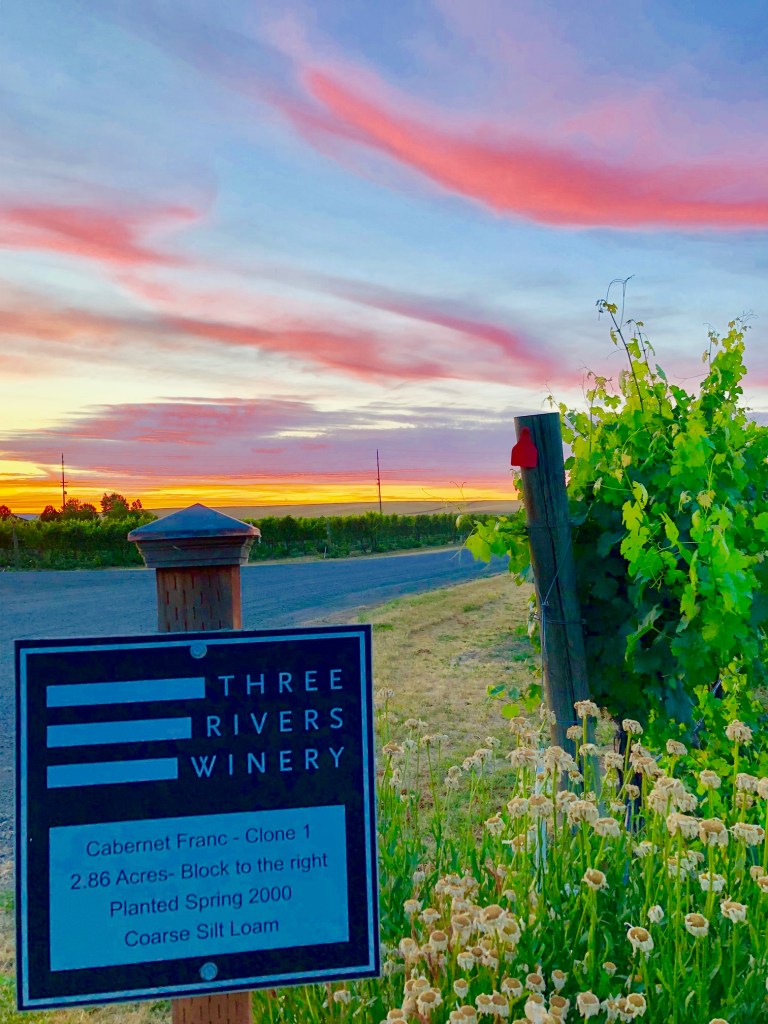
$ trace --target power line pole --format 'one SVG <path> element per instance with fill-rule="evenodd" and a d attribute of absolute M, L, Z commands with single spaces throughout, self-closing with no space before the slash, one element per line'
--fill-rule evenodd
<path fill-rule="evenodd" d="M 63 512 L 66 502 L 65 478 L 64 469 L 64 455 L 62 452 L 61 457 L 61 477 L 62 499 L 62 510 Z"/>
<path fill-rule="evenodd" d="M 379 504 L 379 511 L 382 515 L 381 483 L 380 475 L 379 454 L 379 449 L 376 450 L 377 470 L 378 498 Z"/>

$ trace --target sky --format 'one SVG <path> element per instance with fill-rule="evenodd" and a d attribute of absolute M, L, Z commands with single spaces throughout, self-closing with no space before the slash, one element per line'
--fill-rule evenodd
<path fill-rule="evenodd" d="M 512 495 L 509 461 L 516 415 L 551 411 L 546 397 L 582 406 L 587 371 L 616 376 L 624 366 L 595 300 L 622 297 L 618 280 L 627 278 L 626 315 L 641 321 L 669 378 L 695 391 L 709 327 L 725 334 L 729 320 L 750 313 L 744 404 L 768 412 L 768 61 L 768 15 L 755 0 L 582 0 L 390 0 L 381 4 L 352 0 L 67 0 L 4 0 L 0 38 L 0 501 L 23 513 L 61 504 L 60 461 L 64 453 L 68 496 L 89 502 L 114 489 L 151 507 L 376 500 L 376 450 L 384 499 L 459 501 Z"/>

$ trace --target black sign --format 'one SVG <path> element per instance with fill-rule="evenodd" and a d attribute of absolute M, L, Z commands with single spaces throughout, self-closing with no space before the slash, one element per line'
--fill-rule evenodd
<path fill-rule="evenodd" d="M 21 1010 L 377 976 L 379 965 L 371 682 L 370 626 L 188 634 L 129 638 L 17 641 L 17 834 L 18 998 Z"/>

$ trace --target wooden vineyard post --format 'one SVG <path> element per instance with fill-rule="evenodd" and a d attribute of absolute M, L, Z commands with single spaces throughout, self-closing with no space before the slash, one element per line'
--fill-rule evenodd
<path fill-rule="evenodd" d="M 133 530 L 127 538 L 137 544 L 147 566 L 156 570 L 158 631 L 163 632 L 181 632 L 215 630 L 236 630 L 242 628 L 240 566 L 246 563 L 251 543 L 261 532 L 254 527 L 199 504 L 188 508 Z M 251 993 L 243 991 L 172 999 L 172 1024 L 252 1024 Z"/>
<path fill-rule="evenodd" d="M 534 444 L 535 457 L 522 459 L 521 478 L 540 625 L 543 656 L 543 683 L 546 702 L 556 719 L 551 729 L 552 742 L 568 750 L 572 746 L 566 739 L 566 729 L 577 722 L 573 702 L 589 699 L 589 691 L 581 614 L 578 599 L 565 478 L 560 419 L 558 412 L 515 417 L 514 422 L 516 435 L 521 445 Z"/>

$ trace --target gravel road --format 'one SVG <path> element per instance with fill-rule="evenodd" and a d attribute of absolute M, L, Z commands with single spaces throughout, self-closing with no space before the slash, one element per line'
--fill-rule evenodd
<path fill-rule="evenodd" d="M 15 715 L 13 640 L 24 638 L 57 638 L 144 634 L 156 632 L 155 572 L 142 569 L 88 571 L 0 573 L 0 780 L 0 858 L 8 853 L 13 840 Z M 295 626 L 318 622 L 347 611 L 352 622 L 356 611 L 409 594 L 415 594 L 505 571 L 506 560 L 496 559 L 488 566 L 475 562 L 468 551 L 455 550 L 326 561 L 251 565 L 242 569 L 243 627 L 247 629 Z"/>

